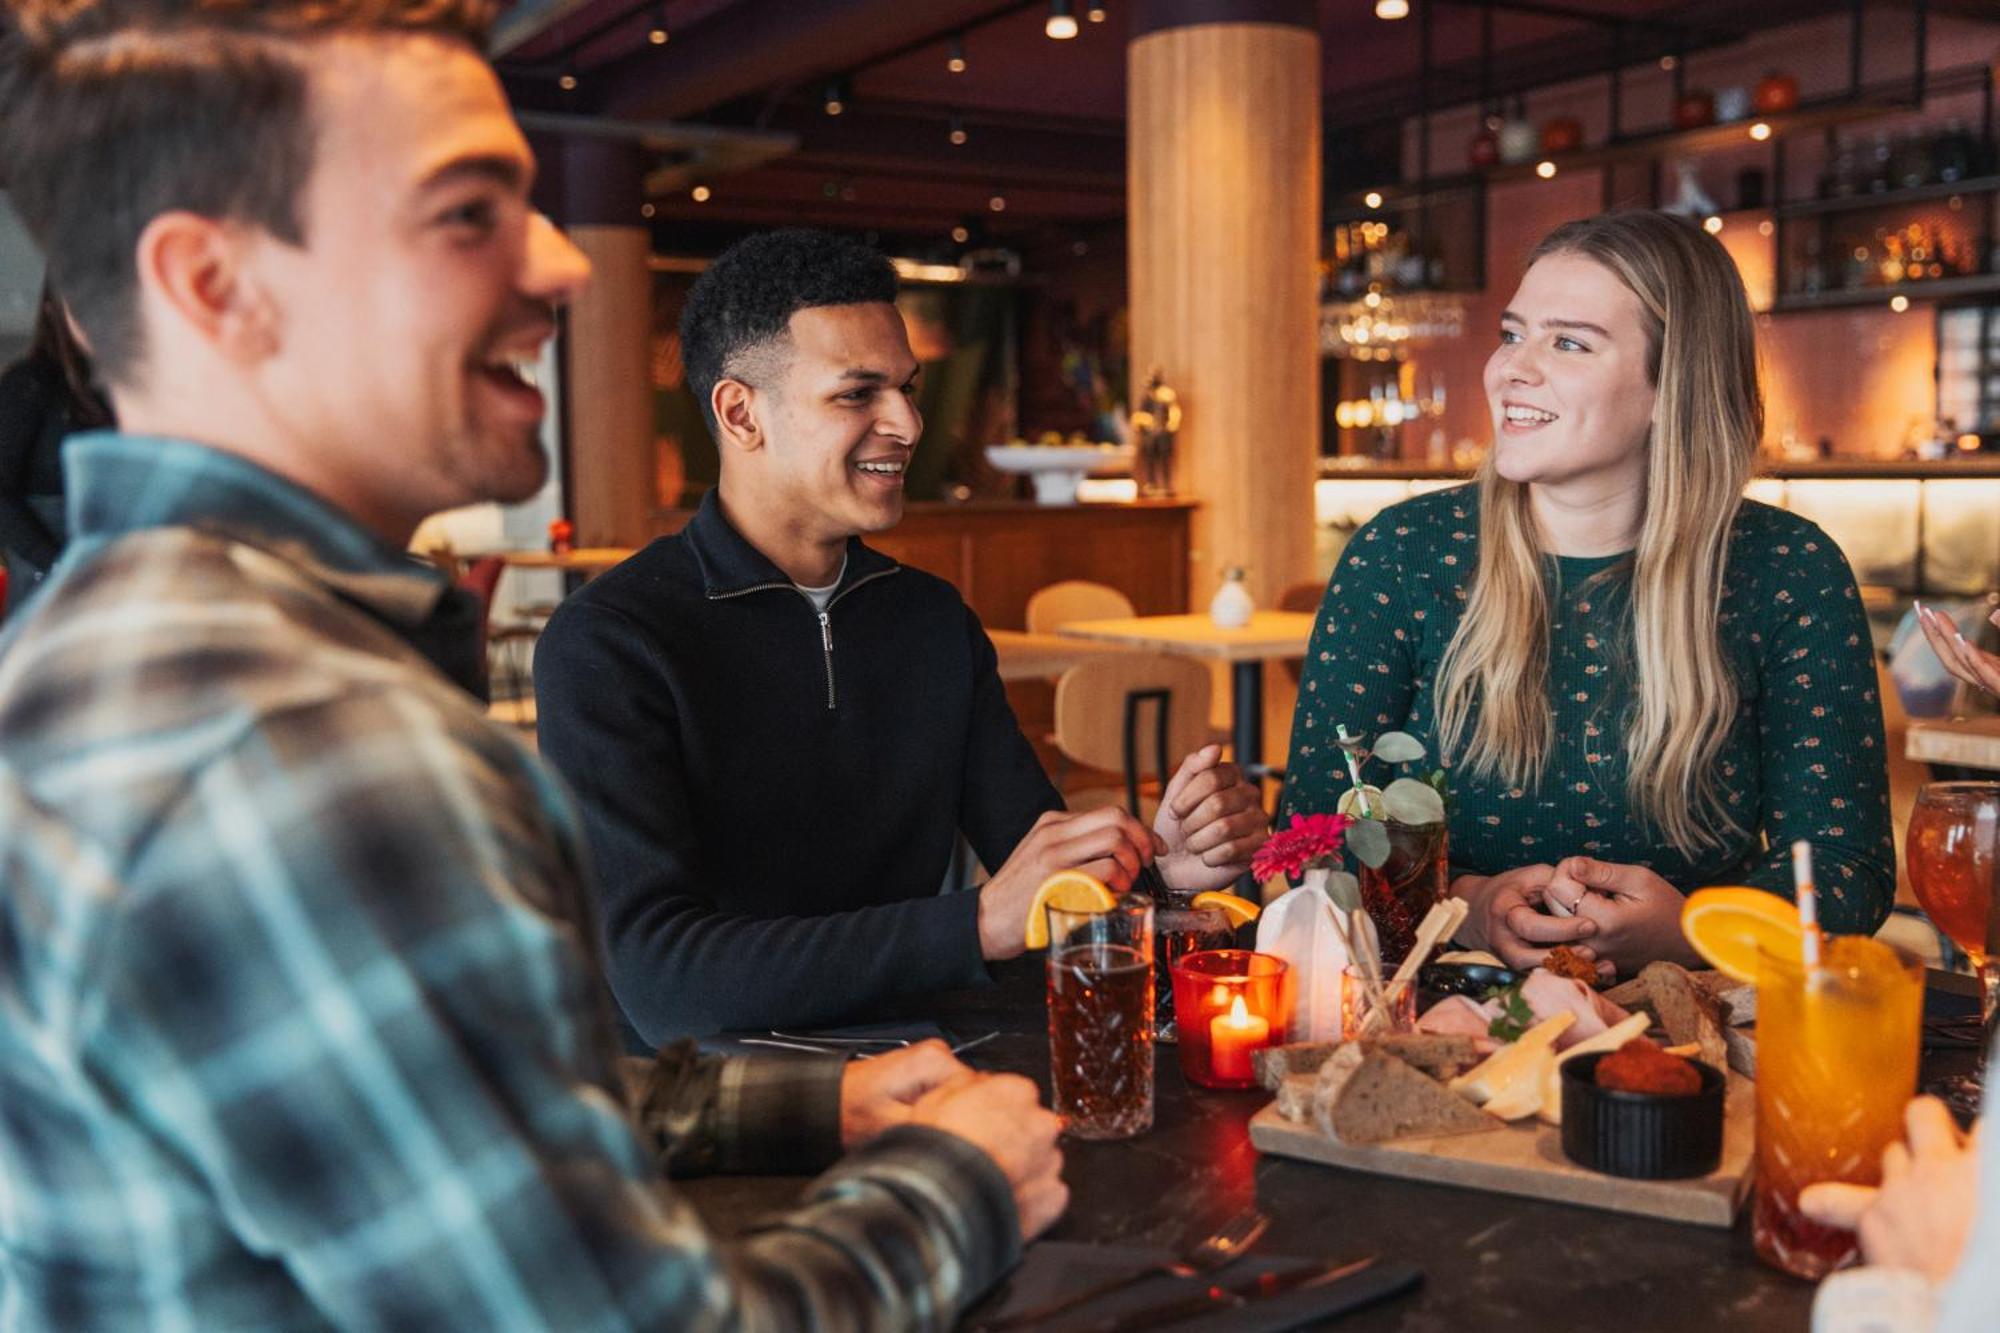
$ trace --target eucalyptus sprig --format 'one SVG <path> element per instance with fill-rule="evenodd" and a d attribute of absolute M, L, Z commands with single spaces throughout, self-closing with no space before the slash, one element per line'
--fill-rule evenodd
<path fill-rule="evenodd" d="M 1346 843 L 1358 859 L 1371 868 L 1380 868 L 1390 856 L 1390 842 L 1387 824 L 1424 825 L 1439 823 L 1446 819 L 1446 771 L 1437 767 L 1424 777 L 1400 776 L 1383 789 L 1366 784 L 1361 777 L 1362 762 L 1370 757 L 1392 765 L 1406 766 L 1420 763 L 1429 754 L 1422 743 L 1404 731 L 1383 732 L 1370 747 L 1365 736 L 1351 735 L 1343 723 L 1337 727 L 1337 741 L 1344 754 L 1352 786 L 1341 798 L 1338 810 L 1354 818 L 1346 833 Z"/>

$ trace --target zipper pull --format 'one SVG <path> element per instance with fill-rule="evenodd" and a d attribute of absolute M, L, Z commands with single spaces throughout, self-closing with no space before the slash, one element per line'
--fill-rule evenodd
<path fill-rule="evenodd" d="M 830 629 L 830 618 L 827 612 L 822 611 L 817 614 L 822 633 L 823 650 L 830 654 L 833 648 Z"/>

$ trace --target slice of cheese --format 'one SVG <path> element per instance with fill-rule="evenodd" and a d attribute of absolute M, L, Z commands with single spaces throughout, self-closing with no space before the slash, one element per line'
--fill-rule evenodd
<path fill-rule="evenodd" d="M 1616 1050 L 1635 1037 L 1644 1035 L 1650 1024 L 1650 1016 L 1644 1013 L 1635 1013 L 1599 1034 L 1578 1043 L 1549 1062 L 1544 1069 L 1540 1085 L 1540 1101 L 1535 1113 L 1546 1123 L 1561 1124 L 1561 1099 L 1560 1066 L 1577 1056 Z"/>
<path fill-rule="evenodd" d="M 1565 1011 L 1554 1015 L 1531 1028 L 1518 1040 L 1496 1052 L 1479 1065 L 1450 1082 L 1450 1088 L 1482 1106 L 1525 1082 L 1532 1089 L 1540 1089 L 1542 1057 L 1553 1055 L 1553 1044 L 1575 1021 L 1575 1013 Z"/>

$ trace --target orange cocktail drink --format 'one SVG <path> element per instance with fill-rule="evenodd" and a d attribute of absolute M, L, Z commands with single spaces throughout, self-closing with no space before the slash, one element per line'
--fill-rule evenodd
<path fill-rule="evenodd" d="M 1761 948 L 1758 953 L 1756 1191 L 1752 1234 L 1759 1258 L 1795 1275 L 1816 1279 L 1856 1259 L 1855 1233 L 1815 1224 L 1800 1212 L 1797 1196 L 1809 1184 L 1832 1181 L 1871 1185 L 1879 1183 L 1882 1151 L 1902 1136 L 1904 1107 L 1916 1090 L 1923 998 L 1922 964 L 1874 938 L 1836 937 L 1825 940 L 1821 964 L 1810 968 L 1794 957 Z"/>

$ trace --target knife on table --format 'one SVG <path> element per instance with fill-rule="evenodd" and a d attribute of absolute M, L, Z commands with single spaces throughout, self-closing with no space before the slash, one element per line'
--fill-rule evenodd
<path fill-rule="evenodd" d="M 1092 1333 L 1141 1333 L 1167 1324 L 1262 1301 L 1292 1292 L 1328 1284 L 1362 1272 L 1378 1261 L 1373 1255 L 1322 1267 L 1307 1267 L 1288 1273 L 1265 1273 L 1227 1285 L 1213 1284 L 1194 1294 L 1178 1297 L 1112 1317 L 1092 1327 Z"/>

